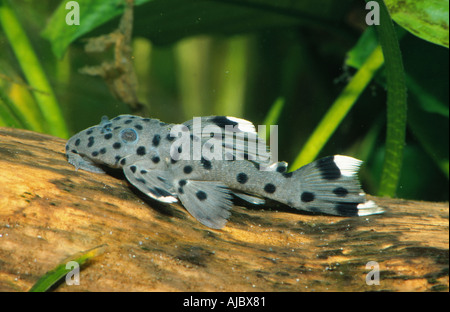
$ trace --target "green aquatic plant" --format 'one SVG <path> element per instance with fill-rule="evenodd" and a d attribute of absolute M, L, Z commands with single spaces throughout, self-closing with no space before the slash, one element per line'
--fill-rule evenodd
<path fill-rule="evenodd" d="M 78 271 L 83 266 L 90 260 L 104 253 L 106 249 L 107 245 L 101 245 L 85 251 L 76 254 L 64 260 L 53 269 L 49 271 L 45 274 L 30 288 L 29 292 L 45 292 L 49 290 L 53 287 L 63 278 L 69 273 L 68 263 L 72 262 L 76 262 Z M 74 268 L 72 267 L 69 265 L 70 268 Z"/>
<path fill-rule="evenodd" d="M 9 4 L 7 0 L 1 0 L 0 5 L 0 23 L 20 65 L 29 86 L 32 87 L 32 92 L 43 118 L 42 124 L 46 126 L 45 129 L 51 134 L 65 138 L 68 138 L 68 130 L 62 114 L 60 106 L 38 58 L 30 42 L 26 33 L 12 8 Z M 24 118 L 28 117 L 35 120 L 40 118 L 36 113 L 25 114 Z M 32 125 L 32 119 L 28 122 Z"/>

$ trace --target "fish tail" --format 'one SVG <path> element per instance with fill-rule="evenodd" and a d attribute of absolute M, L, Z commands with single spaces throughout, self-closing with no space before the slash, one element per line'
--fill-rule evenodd
<path fill-rule="evenodd" d="M 296 209 L 341 216 L 363 216 L 382 213 L 384 210 L 376 205 L 376 203 L 370 200 L 366 200 L 366 195 L 361 188 L 357 175 L 360 166 L 362 161 L 346 156 L 336 155 L 323 158 L 309 164 L 293 172 L 292 179 L 299 179 L 301 192 L 292 206 Z M 298 195 L 298 183 L 293 183 L 297 189 Z"/>

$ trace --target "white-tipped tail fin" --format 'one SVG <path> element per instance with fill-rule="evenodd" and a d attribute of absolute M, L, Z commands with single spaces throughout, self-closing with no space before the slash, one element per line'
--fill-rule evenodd
<path fill-rule="evenodd" d="M 362 191 L 357 174 L 362 161 L 351 157 L 339 155 L 334 155 L 320 159 L 305 166 L 294 172 L 293 178 L 299 180 L 301 192 L 299 200 L 294 207 L 300 210 L 343 216 L 364 216 L 383 213 L 383 209 L 377 206 L 375 202 L 371 200 L 366 200 L 366 194 Z"/>

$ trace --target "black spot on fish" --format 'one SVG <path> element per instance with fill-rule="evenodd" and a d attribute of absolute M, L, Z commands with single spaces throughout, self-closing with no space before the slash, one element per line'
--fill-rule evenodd
<path fill-rule="evenodd" d="M 238 124 L 238 123 L 229 119 L 225 116 L 217 116 L 213 118 L 212 117 L 211 122 L 212 122 L 218 126 L 222 128 L 226 128 L 224 127 L 228 125 L 230 126 L 234 126 Z"/>
<path fill-rule="evenodd" d="M 93 146 L 95 141 L 94 140 L 94 136 L 93 138 L 92 136 L 88 138 L 88 142 L 87 147 L 91 147 Z"/>
<path fill-rule="evenodd" d="M 115 149 L 120 149 L 121 147 L 121 143 L 120 142 L 116 142 L 111 146 Z"/>
<path fill-rule="evenodd" d="M 280 173 L 284 173 L 286 170 L 286 166 L 283 164 L 281 164 L 277 166 L 276 171 Z"/>
<path fill-rule="evenodd" d="M 78 139 L 75 141 L 75 146 L 79 146 L 79 145 L 81 141 L 82 140 Z"/>
<path fill-rule="evenodd" d="M 130 119 L 128 120 L 127 121 L 126 119 L 125 124 L 129 124 L 134 120 Z"/>
<path fill-rule="evenodd" d="M 271 194 L 275 192 L 276 190 L 276 188 L 274 184 L 270 183 L 266 184 L 264 187 L 264 191 L 268 193 L 272 193 Z"/>
<path fill-rule="evenodd" d="M 178 184 L 180 184 L 178 185 L 182 187 L 185 186 L 187 183 L 187 181 L 183 179 L 181 180 L 180 180 Z"/>
<path fill-rule="evenodd" d="M 149 172 L 146 170 L 141 170 L 140 173 L 142 174 L 146 174 Z"/>
<path fill-rule="evenodd" d="M 282 175 L 286 178 L 291 178 L 293 174 L 293 172 L 283 172 Z"/>
<path fill-rule="evenodd" d="M 145 118 L 141 120 L 144 122 L 149 122 L 152 120 L 148 118 Z"/>
<path fill-rule="evenodd" d="M 190 174 L 193 170 L 192 166 L 187 165 L 187 166 L 184 167 L 183 170 L 185 174 Z"/>
<path fill-rule="evenodd" d="M 242 172 L 240 173 L 236 176 L 237 182 L 239 182 L 241 184 L 245 184 L 248 180 L 248 175 Z"/>
<path fill-rule="evenodd" d="M 204 169 L 209 170 L 212 168 L 212 164 L 211 161 L 208 160 L 202 157 L 201 160 L 201 164 L 202 164 Z"/>
<path fill-rule="evenodd" d="M 338 203 L 335 207 L 336 212 L 340 215 L 343 216 L 357 216 L 358 214 L 358 207 L 357 209 L 358 203 Z"/>
<path fill-rule="evenodd" d="M 160 161 L 160 157 L 158 156 L 153 156 L 151 160 L 156 164 L 157 163 Z"/>
<path fill-rule="evenodd" d="M 146 181 L 145 180 L 141 178 L 137 178 L 136 180 L 141 183 L 144 184 L 146 184 Z"/>
<path fill-rule="evenodd" d="M 144 146 L 139 146 L 136 151 L 136 154 L 140 156 L 142 156 L 146 154 L 146 150 Z"/>
<path fill-rule="evenodd" d="M 93 129 L 89 129 L 88 131 L 87 129 L 86 135 L 89 135 L 93 133 Z"/>
<path fill-rule="evenodd" d="M 134 126 L 136 129 L 141 130 L 144 128 L 140 125 L 138 124 Z"/>
<path fill-rule="evenodd" d="M 112 121 L 120 120 L 121 118 L 122 117 L 118 116 L 114 118 L 113 117 Z"/>
<path fill-rule="evenodd" d="M 171 196 L 172 194 L 163 189 L 156 187 L 155 186 L 153 190 L 155 195 L 165 197 L 167 196 Z"/>
<path fill-rule="evenodd" d="M 301 194 L 301 198 L 302 202 L 310 202 L 314 201 L 315 197 L 314 193 L 308 192 L 307 193 L 306 191 Z"/>
<path fill-rule="evenodd" d="M 347 196 L 348 192 L 349 193 L 347 189 L 342 187 L 338 187 L 339 188 L 335 188 L 333 191 L 334 194 L 339 197 L 343 197 Z"/>
<path fill-rule="evenodd" d="M 112 133 L 108 133 L 104 135 L 104 139 L 108 140 L 112 138 Z"/>
<path fill-rule="evenodd" d="M 104 125 L 103 128 L 104 129 L 108 131 L 110 131 L 110 128 L 112 124 L 110 123 L 108 123 Z"/>
<path fill-rule="evenodd" d="M 106 152 L 106 148 L 102 148 L 99 150 L 100 154 L 105 154 Z"/>
<path fill-rule="evenodd" d="M 161 138 L 162 137 L 158 134 L 155 134 L 152 140 L 153 147 L 154 145 L 155 147 L 159 145 Z"/>
<path fill-rule="evenodd" d="M 173 136 L 171 136 L 170 132 L 169 134 L 167 134 L 166 138 L 168 141 L 172 141 L 176 138 Z"/>
<path fill-rule="evenodd" d="M 196 194 L 197 198 L 201 201 L 206 200 L 207 198 L 207 194 L 203 191 L 198 191 Z"/>
<path fill-rule="evenodd" d="M 130 166 L 130 170 L 134 173 L 136 172 L 136 166 Z"/>
<path fill-rule="evenodd" d="M 124 158 L 122 158 L 120 162 L 121 165 L 125 165 L 126 163 L 126 159 Z"/>
<path fill-rule="evenodd" d="M 341 177 L 341 172 L 340 170 L 336 164 L 333 156 L 329 156 L 321 159 L 316 162 L 317 166 L 321 173 L 322 178 L 328 180 L 335 180 Z"/>

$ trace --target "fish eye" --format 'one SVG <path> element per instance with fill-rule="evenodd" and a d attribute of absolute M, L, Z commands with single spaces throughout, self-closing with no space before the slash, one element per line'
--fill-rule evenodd
<path fill-rule="evenodd" d="M 119 135 L 123 142 L 126 143 L 133 143 L 137 141 L 138 140 L 138 136 L 137 132 L 133 129 L 129 128 L 121 130 L 121 131 Z"/>

